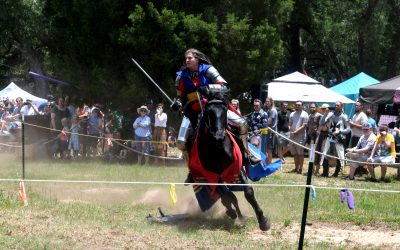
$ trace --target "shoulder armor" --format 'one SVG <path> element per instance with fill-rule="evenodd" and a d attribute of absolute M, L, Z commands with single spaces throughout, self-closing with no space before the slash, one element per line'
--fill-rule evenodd
<path fill-rule="evenodd" d="M 206 76 L 214 83 L 227 83 L 223 77 L 220 74 L 215 67 L 211 66 L 206 72 Z"/>
<path fill-rule="evenodd" d="M 178 74 L 175 80 L 175 86 L 177 87 L 179 84 L 181 78 L 180 74 Z"/>

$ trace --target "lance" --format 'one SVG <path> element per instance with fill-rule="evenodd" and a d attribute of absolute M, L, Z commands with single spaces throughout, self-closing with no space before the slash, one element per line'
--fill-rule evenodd
<path fill-rule="evenodd" d="M 44 79 L 58 84 L 62 84 L 67 86 L 71 85 L 68 83 L 54 78 L 44 75 L 40 74 L 30 71 L 29 70 L 29 74 L 35 77 L 43 78 Z"/>
<path fill-rule="evenodd" d="M 132 58 L 131 58 L 132 60 L 136 65 L 147 77 L 160 91 L 168 101 L 172 104 L 175 102 L 162 90 L 159 86 L 150 76 L 139 64 L 139 63 Z"/>

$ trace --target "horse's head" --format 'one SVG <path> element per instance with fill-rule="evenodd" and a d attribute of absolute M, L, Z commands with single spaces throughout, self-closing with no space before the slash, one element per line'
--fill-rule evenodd
<path fill-rule="evenodd" d="M 227 101 L 226 94 L 222 93 L 214 93 L 208 97 L 209 99 L 205 106 L 204 114 L 203 118 L 207 127 L 208 131 L 216 141 L 218 147 L 222 147 L 226 135 L 227 121 L 227 112 L 228 106 Z"/>

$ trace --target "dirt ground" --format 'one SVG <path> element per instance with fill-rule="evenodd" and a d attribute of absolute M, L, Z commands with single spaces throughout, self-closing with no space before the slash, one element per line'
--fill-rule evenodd
<path fill-rule="evenodd" d="M 319 242 L 337 246 L 342 246 L 348 249 L 363 249 L 367 248 L 388 249 L 400 249 L 400 231 L 394 231 L 382 225 L 370 226 L 356 225 L 348 223 L 331 223 L 313 222 L 306 226 L 305 238 L 305 242 L 315 243 Z M 264 232 L 257 230 L 248 232 L 248 237 L 257 240 L 272 242 L 289 242 L 295 245 L 299 238 L 301 225 L 298 223 L 291 223 L 288 227 L 281 224 L 272 224 L 271 230 Z M 85 199 L 89 198 L 98 201 L 105 200 L 109 203 L 111 199 L 117 202 L 122 200 L 129 193 L 129 189 L 117 188 L 91 188 L 80 190 L 79 197 Z M 171 203 L 165 193 L 165 189 L 154 189 L 146 192 L 136 200 L 132 201 L 132 205 L 140 203 L 160 205 L 166 208 Z M 124 232 L 110 231 L 104 231 L 95 228 L 95 232 L 89 232 L 93 230 L 88 228 L 84 231 L 91 239 L 93 236 L 97 243 L 101 242 L 101 238 L 121 238 L 121 240 L 131 237 Z M 191 191 L 180 195 L 180 199 L 186 201 L 182 203 L 188 205 L 173 209 L 170 205 L 166 210 L 173 213 L 185 213 L 196 210 L 197 204 Z M 66 202 L 77 200 L 72 197 L 65 197 L 65 193 L 72 193 L 61 186 L 57 186 L 64 192 L 54 192 L 63 197 L 57 197 Z M 217 204 L 211 212 L 216 216 L 224 216 L 224 209 L 221 204 Z M 148 236 L 139 234 L 134 238 L 142 238 L 139 242 L 145 242 L 149 240 Z M 251 214 L 251 211 L 242 211 L 246 214 Z M 104 197 L 105 192 L 109 195 Z M 73 234 L 69 237 L 76 237 Z M 163 247 L 170 248 L 164 245 Z"/>
<path fill-rule="evenodd" d="M 305 233 L 305 242 L 307 241 L 311 243 L 322 242 L 329 243 L 329 245 L 342 246 L 348 249 L 352 248 L 361 249 L 369 248 L 388 249 L 400 249 L 400 231 L 393 231 L 389 230 L 383 226 L 369 227 L 343 223 L 338 224 L 330 223 L 313 222 L 312 225 L 307 225 Z M 256 239 L 261 240 L 267 240 L 272 242 L 279 241 L 288 241 L 294 243 L 299 239 L 301 225 L 294 223 L 287 227 L 280 225 L 273 225 L 273 228 L 269 232 L 254 231 L 249 234 Z"/>

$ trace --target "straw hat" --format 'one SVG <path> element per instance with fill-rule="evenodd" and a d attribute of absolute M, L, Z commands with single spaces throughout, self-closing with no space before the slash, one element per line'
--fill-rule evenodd
<path fill-rule="evenodd" d="M 147 107 L 148 106 L 142 105 L 141 107 L 137 108 L 137 112 L 139 115 L 141 110 L 142 112 L 142 110 L 146 111 L 146 115 L 149 114 L 150 111 L 149 110 Z"/>
<path fill-rule="evenodd" d="M 325 103 L 323 105 L 322 103 L 321 109 L 326 109 L 330 107 L 329 104 Z"/>

